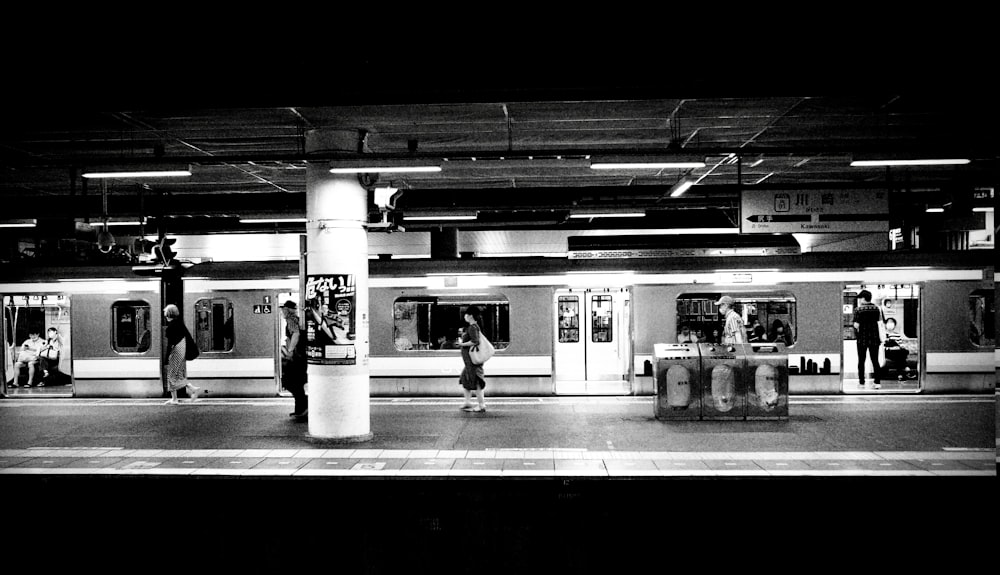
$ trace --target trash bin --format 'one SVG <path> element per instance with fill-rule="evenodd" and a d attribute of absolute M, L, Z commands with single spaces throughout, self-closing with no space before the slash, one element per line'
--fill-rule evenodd
<path fill-rule="evenodd" d="M 701 418 L 701 372 L 699 351 L 697 344 L 654 344 L 655 376 L 657 394 L 654 410 L 655 418 L 663 420 L 697 420 Z"/>
<path fill-rule="evenodd" d="M 746 418 L 755 420 L 768 419 L 788 419 L 788 357 L 783 343 L 761 343 L 742 344 L 746 365 L 744 373 L 746 394 Z"/>
<path fill-rule="evenodd" d="M 745 356 L 741 345 L 733 344 L 714 344 L 698 343 L 701 359 L 702 387 L 702 420 L 745 420 L 745 406 L 746 400 L 744 376 Z"/>

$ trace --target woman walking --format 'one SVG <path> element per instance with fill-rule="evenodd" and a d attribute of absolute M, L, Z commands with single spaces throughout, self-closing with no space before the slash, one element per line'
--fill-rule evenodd
<path fill-rule="evenodd" d="M 469 324 L 469 328 L 463 333 L 460 345 L 463 361 L 465 366 L 460 376 L 460 383 L 463 388 L 465 400 L 463 407 L 463 411 L 480 412 L 485 412 L 484 392 L 485 384 L 483 365 L 473 363 L 470 356 L 470 351 L 473 346 L 479 345 L 481 331 L 478 325 L 481 321 L 481 312 L 478 307 L 472 306 L 467 309 L 464 315 L 464 320 Z M 474 390 L 479 405 L 474 405 L 471 400 L 471 395 Z"/>
<path fill-rule="evenodd" d="M 166 404 L 174 405 L 178 404 L 177 391 L 183 388 L 187 388 L 192 402 L 196 400 L 201 389 L 187 382 L 186 370 L 187 346 L 194 345 L 193 339 L 180 317 L 180 312 L 177 306 L 169 303 L 164 309 L 164 317 L 167 323 L 166 333 L 168 348 L 167 383 L 171 398 Z"/>

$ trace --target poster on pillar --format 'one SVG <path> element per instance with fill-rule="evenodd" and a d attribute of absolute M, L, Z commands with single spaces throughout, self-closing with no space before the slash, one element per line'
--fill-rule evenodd
<path fill-rule="evenodd" d="M 326 365 L 356 365 L 355 329 L 356 303 L 356 287 L 354 275 L 321 274 L 307 276 L 305 299 L 306 337 L 306 353 L 308 363 Z"/>

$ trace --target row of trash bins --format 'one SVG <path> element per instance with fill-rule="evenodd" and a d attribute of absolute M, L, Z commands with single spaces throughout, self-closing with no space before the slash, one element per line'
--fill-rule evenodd
<path fill-rule="evenodd" d="M 782 343 L 708 344 L 665 344 L 654 344 L 656 392 L 655 417 L 662 420 L 727 420 L 788 419 L 788 377 L 787 354 Z"/>

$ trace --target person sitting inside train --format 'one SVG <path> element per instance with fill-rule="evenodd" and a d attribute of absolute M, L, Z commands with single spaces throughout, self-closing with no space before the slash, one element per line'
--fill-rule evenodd
<path fill-rule="evenodd" d="M 62 346 L 62 340 L 56 327 L 50 327 L 47 331 L 47 337 L 40 349 L 39 354 L 39 365 L 42 370 L 43 378 L 38 384 L 39 388 L 48 384 L 54 384 L 59 378 L 59 363 Z"/>
<path fill-rule="evenodd" d="M 900 344 L 904 336 L 897 331 L 898 325 L 896 319 L 892 317 L 885 319 L 886 334 L 886 338 L 884 342 L 886 364 L 884 369 L 895 369 L 898 373 L 896 378 L 902 380 L 904 376 L 911 377 L 910 370 L 906 363 L 909 351 Z"/>
<path fill-rule="evenodd" d="M 12 383 L 12 387 L 18 387 L 18 379 L 21 373 L 22 367 L 27 367 L 28 377 L 25 387 L 30 387 L 34 381 L 36 369 L 38 365 L 41 350 L 45 342 L 40 339 L 40 330 L 36 329 L 29 330 L 29 338 L 25 340 L 21 346 L 16 360 L 14 364 L 14 379 Z"/>
<path fill-rule="evenodd" d="M 677 343 L 698 343 L 699 339 L 690 329 L 689 324 L 682 324 L 681 329 L 677 336 Z"/>
<path fill-rule="evenodd" d="M 772 323 L 771 330 L 767 338 L 768 341 L 782 343 L 788 346 L 792 345 L 792 339 L 791 335 L 785 327 L 784 323 L 779 319 L 775 319 Z"/>
<path fill-rule="evenodd" d="M 442 334 L 437 339 L 437 345 L 436 349 L 460 349 L 455 340 L 450 340 L 446 335 Z"/>

